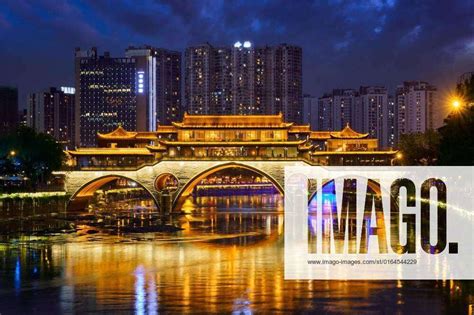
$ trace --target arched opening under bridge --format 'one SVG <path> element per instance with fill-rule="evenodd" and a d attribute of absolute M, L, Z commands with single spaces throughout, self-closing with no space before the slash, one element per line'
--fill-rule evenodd
<path fill-rule="evenodd" d="M 174 203 L 173 209 L 179 211 L 183 211 L 187 213 L 197 213 L 213 211 L 242 212 L 283 211 L 283 189 L 278 181 L 268 174 L 258 169 L 244 164 L 236 163 L 227 163 L 209 169 L 196 175 L 188 181 L 178 193 Z"/>
<path fill-rule="evenodd" d="M 67 207 L 68 213 L 113 213 L 138 211 L 157 212 L 158 208 L 157 203 L 151 192 L 138 182 L 125 176 L 115 175 L 110 175 L 97 178 L 87 183 L 77 190 L 70 200 Z"/>

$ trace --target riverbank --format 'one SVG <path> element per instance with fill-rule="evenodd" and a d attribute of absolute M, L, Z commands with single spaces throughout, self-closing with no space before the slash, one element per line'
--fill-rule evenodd
<path fill-rule="evenodd" d="M 58 191 L 54 192 L 35 192 L 13 193 L 8 194 L 4 193 L 0 193 L 0 218 L 16 218 L 33 217 L 39 215 L 48 215 L 64 213 L 66 212 L 67 204 L 70 198 L 70 195 L 62 191 Z"/>

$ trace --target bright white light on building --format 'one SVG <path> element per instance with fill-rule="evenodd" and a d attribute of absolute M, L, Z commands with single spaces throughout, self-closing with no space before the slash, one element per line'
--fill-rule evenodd
<path fill-rule="evenodd" d="M 251 42 L 250 41 L 246 41 L 243 43 L 243 47 L 246 48 L 250 48 L 251 46 Z"/>
<path fill-rule="evenodd" d="M 237 41 L 234 45 L 235 48 L 240 48 L 242 45 L 243 44 L 239 41 Z"/>
<path fill-rule="evenodd" d="M 138 93 L 144 93 L 144 71 L 139 71 L 138 73 L 137 71 L 138 77 Z"/>
<path fill-rule="evenodd" d="M 75 94 L 75 88 L 73 87 L 62 87 L 60 88 L 63 93 L 68 94 Z"/>

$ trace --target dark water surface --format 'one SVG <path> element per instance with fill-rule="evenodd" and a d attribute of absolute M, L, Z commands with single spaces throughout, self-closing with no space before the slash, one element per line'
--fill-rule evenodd
<path fill-rule="evenodd" d="M 231 197 L 204 197 L 187 201 L 182 208 L 195 213 L 175 219 L 184 230 L 172 233 L 112 234 L 102 232 L 87 235 L 87 228 L 74 233 L 49 236 L 4 236 L 0 245 L 0 314 L 5 314 L 114 313 L 154 314 L 159 313 L 243 314 L 262 313 L 314 313 L 433 314 L 444 313 L 463 314 L 468 312 L 469 297 L 464 283 L 445 281 L 284 281 L 283 206 L 279 196 L 235 196 Z"/>

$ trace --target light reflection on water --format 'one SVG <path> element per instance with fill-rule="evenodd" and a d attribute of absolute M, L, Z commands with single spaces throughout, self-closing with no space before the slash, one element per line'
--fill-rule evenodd
<path fill-rule="evenodd" d="M 464 312 L 464 296 L 453 294 L 449 284 L 437 282 L 405 281 L 284 281 L 283 250 L 283 216 L 280 198 L 274 196 L 252 197 L 240 196 L 236 197 L 206 197 L 186 202 L 191 214 L 178 219 L 183 231 L 171 234 L 155 233 L 122 236 L 101 234 L 77 236 L 73 235 L 43 238 L 24 238 L 11 240 L 0 245 L 0 313 L 5 314 L 17 314 L 38 312 L 65 313 L 93 311 L 102 312 L 133 312 L 138 314 L 169 313 L 212 313 L 245 314 L 255 313 L 314 312 L 334 313 L 347 312 L 395 313 L 399 312 L 440 313 L 448 311 Z M 245 211 L 237 211 L 242 207 Z"/>

